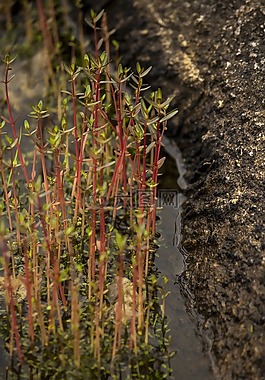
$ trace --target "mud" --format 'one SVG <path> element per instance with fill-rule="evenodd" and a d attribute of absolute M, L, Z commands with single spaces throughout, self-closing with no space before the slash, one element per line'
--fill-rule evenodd
<path fill-rule="evenodd" d="M 179 108 L 179 114 L 173 121 L 168 134 L 174 136 L 182 150 L 188 172 L 187 177 L 189 184 L 186 194 L 187 199 L 183 214 L 183 243 L 188 252 L 187 269 L 180 279 L 187 305 L 192 308 L 198 322 L 198 328 L 210 353 L 213 368 L 217 379 L 232 380 L 236 379 L 257 380 L 265 379 L 265 316 L 264 193 L 264 78 L 265 66 L 264 41 L 265 11 L 261 1 L 217 0 L 184 1 L 178 0 L 165 2 L 160 0 L 127 0 L 125 9 L 120 0 L 105 5 L 109 13 L 109 24 L 117 29 L 116 38 L 119 42 L 123 60 L 130 66 L 139 61 L 146 67 L 150 65 L 154 67 L 147 80 L 155 87 L 161 86 L 167 96 L 175 96 L 174 105 Z"/>

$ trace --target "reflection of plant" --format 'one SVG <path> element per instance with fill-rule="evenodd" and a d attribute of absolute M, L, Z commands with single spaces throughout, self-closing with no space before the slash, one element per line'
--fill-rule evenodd
<path fill-rule="evenodd" d="M 156 194 L 158 171 L 164 161 L 160 157 L 161 140 L 168 120 L 175 112 L 166 113 L 171 99 L 162 102 L 161 90 L 152 93 L 150 98 L 143 98 L 143 78 L 149 73 L 137 63 L 136 74 L 119 64 L 116 75 L 110 74 L 108 53 L 99 51 L 95 26 L 100 17 L 92 13 L 91 25 L 95 32 L 95 54 L 88 53 L 83 56 L 82 64 L 63 64 L 70 85 L 65 86 L 60 112 L 60 122 L 54 125 L 41 99 L 30 113 L 31 121 L 25 120 L 23 133 L 17 131 L 9 96 L 12 79 L 9 75 L 13 60 L 6 54 L 4 83 L 7 112 L 0 126 L 0 168 L 2 184 L 0 239 L 4 277 L 3 281 L 8 314 L 5 314 L 6 325 L 2 326 L 11 356 L 28 365 L 30 375 L 43 379 L 62 379 L 67 375 L 69 379 L 118 377 L 122 371 L 127 378 L 160 379 L 168 377 L 168 370 L 165 366 L 166 344 L 164 307 L 160 305 L 159 289 L 153 271 L 152 251 L 155 244 Z M 32 158 L 22 153 L 21 143 L 22 134 L 32 143 Z M 18 296 L 14 283 L 20 281 L 23 296 Z M 10 336 L 6 335 L 10 324 Z M 128 91 L 128 84 L 134 90 Z"/>

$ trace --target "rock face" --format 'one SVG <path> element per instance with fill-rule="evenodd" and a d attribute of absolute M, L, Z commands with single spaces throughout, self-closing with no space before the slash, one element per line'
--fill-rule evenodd
<path fill-rule="evenodd" d="M 183 243 L 189 254 L 187 270 L 183 277 L 183 282 L 193 292 L 195 309 L 202 317 L 202 331 L 210 342 L 216 378 L 228 380 L 245 379 L 258 380 L 265 378 L 264 342 L 265 338 L 265 265 L 264 242 L 264 141 L 265 113 L 264 109 L 265 37 L 265 9 L 260 0 L 191 0 L 187 1 L 141 0 L 127 0 L 125 9 L 122 0 L 116 0 L 107 6 L 109 24 L 116 29 L 123 61 L 131 66 L 138 60 L 146 67 L 154 65 L 148 80 L 154 87 L 161 86 L 167 96 L 175 95 L 174 105 L 181 111 L 171 124 L 169 134 L 175 137 L 183 151 L 188 171 L 189 188 L 187 193 L 188 199 L 183 215 L 184 239 Z"/>

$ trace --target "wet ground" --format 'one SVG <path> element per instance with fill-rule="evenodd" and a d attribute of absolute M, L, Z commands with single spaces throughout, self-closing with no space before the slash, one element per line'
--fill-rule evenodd
<path fill-rule="evenodd" d="M 182 288 L 180 278 L 186 268 L 186 263 L 187 253 L 182 245 L 181 224 L 181 219 L 182 205 L 186 198 L 183 193 L 187 186 L 187 184 L 184 178 L 185 173 L 185 169 L 180 151 L 174 142 L 166 138 L 162 141 L 165 145 L 165 149 L 164 154 L 167 158 L 163 168 L 163 174 L 160 178 L 158 207 L 160 207 L 158 214 L 160 218 L 157 225 L 157 229 L 161 234 L 159 241 L 160 246 L 158 250 L 155 262 L 156 266 L 163 276 L 169 278 L 165 289 L 169 293 L 166 299 L 166 313 L 168 320 L 171 338 L 170 351 L 176 353 L 171 360 L 172 375 L 173 379 L 198 380 L 214 380 L 214 375 L 208 353 L 203 348 L 204 346 L 202 338 L 198 333 L 197 326 L 197 317 L 192 317 L 192 309 L 188 308 L 182 293 Z"/>

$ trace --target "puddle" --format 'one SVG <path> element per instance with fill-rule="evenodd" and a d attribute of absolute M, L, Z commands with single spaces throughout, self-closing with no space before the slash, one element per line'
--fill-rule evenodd
<path fill-rule="evenodd" d="M 160 201 L 161 208 L 158 213 L 160 220 L 158 223 L 158 230 L 161 234 L 161 245 L 157 252 L 159 256 L 156 260 L 156 265 L 159 271 L 168 278 L 167 291 L 171 293 L 167 296 L 166 305 L 166 314 L 169 320 L 169 325 L 171 337 L 171 351 L 175 351 L 176 355 L 172 358 L 171 362 L 173 373 L 173 378 L 177 380 L 213 380 L 214 376 L 211 367 L 210 359 L 206 351 L 204 353 L 202 338 L 197 334 L 195 322 L 188 311 L 180 290 L 180 285 L 176 282 L 178 277 L 185 269 L 185 252 L 181 244 L 181 207 L 186 197 L 180 192 L 188 186 L 184 178 L 185 168 L 183 164 L 181 153 L 175 143 L 166 138 L 163 141 L 166 151 L 170 156 L 166 161 L 163 175 L 159 189 Z M 179 171 L 179 178 L 176 177 Z"/>

